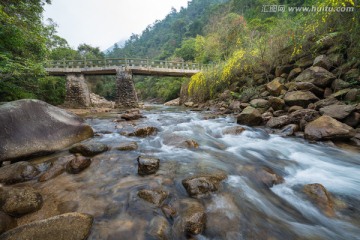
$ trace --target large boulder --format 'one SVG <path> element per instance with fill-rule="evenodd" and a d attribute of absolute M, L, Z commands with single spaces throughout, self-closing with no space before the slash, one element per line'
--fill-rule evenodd
<path fill-rule="evenodd" d="M 333 118 L 329 116 L 324 115 L 319 118 L 309 123 L 305 128 L 305 138 L 312 140 L 321 140 L 344 139 L 349 139 L 355 136 L 355 130 L 351 127 L 345 124 L 340 122 Z"/>
<path fill-rule="evenodd" d="M 266 85 L 266 89 L 268 90 L 270 94 L 276 96 L 280 95 L 281 92 L 284 88 L 283 84 L 281 83 L 282 78 L 275 78 L 275 79 Z"/>
<path fill-rule="evenodd" d="M 248 106 L 239 114 L 237 118 L 237 122 L 238 124 L 242 124 L 250 126 L 257 126 L 261 124 L 262 122 L 262 117 L 260 111 L 250 106 Z"/>
<path fill-rule="evenodd" d="M 1 202 L 3 202 L 2 209 L 6 213 L 11 216 L 18 217 L 22 216 L 22 215 L 34 212 L 38 210 L 42 207 L 43 200 L 41 194 L 37 192 L 32 188 L 28 187 L 24 188 L 6 188 L 0 193 L 2 194 L 1 198 Z"/>
<path fill-rule="evenodd" d="M 32 179 L 40 173 L 39 170 L 31 163 L 22 161 L 16 163 L 1 167 L 0 170 L 0 183 L 9 184 L 13 184 L 21 182 L 24 182 Z"/>
<path fill-rule="evenodd" d="M 354 105 L 329 105 L 331 106 L 327 106 L 320 109 L 320 113 L 323 115 L 327 115 L 338 120 L 340 120 L 344 119 L 352 113 L 356 108 L 356 106 Z"/>
<path fill-rule="evenodd" d="M 308 82 L 291 82 L 286 85 L 288 87 L 288 91 L 297 91 L 301 90 L 304 91 L 309 91 L 313 93 L 317 96 L 319 97 L 323 96 L 324 92 L 324 90 L 323 89 L 316 86 L 312 83 Z"/>
<path fill-rule="evenodd" d="M 182 184 L 186 190 L 190 197 L 199 198 L 206 197 L 212 192 L 214 192 L 218 190 L 220 182 L 226 178 L 227 177 L 223 174 L 213 174 L 209 175 L 200 175 L 187 178 L 182 181 Z"/>
<path fill-rule="evenodd" d="M 1 240 L 9 240 L 30 239 L 53 240 L 85 240 L 88 236 L 92 227 L 93 217 L 87 214 L 73 212 L 60 215 L 43 220 L 32 222 L 28 224 L 22 225 L 16 228 L 10 230 L 1 235 Z"/>
<path fill-rule="evenodd" d="M 93 131 L 91 127 L 85 124 L 81 118 L 64 110 L 38 100 L 21 100 L 7 103 L 0 106 L 0 139 L 0 162 L 5 160 L 21 158 L 39 154 L 49 153 L 63 149 L 73 144 L 93 136 Z"/>
<path fill-rule="evenodd" d="M 319 87 L 323 88 L 329 86 L 336 77 L 335 75 L 323 68 L 321 67 L 315 66 L 307 69 L 302 72 L 299 76 L 295 78 L 295 81 L 300 82 L 310 82 Z"/>
<path fill-rule="evenodd" d="M 315 96 L 312 92 L 308 91 L 295 91 L 286 93 L 284 99 L 286 104 L 290 106 L 301 106 L 305 108 L 311 103 L 315 102 L 319 100 L 319 98 Z"/>
<path fill-rule="evenodd" d="M 318 101 L 314 103 L 316 111 L 317 110 L 319 110 L 321 108 L 332 105 L 345 105 L 344 103 L 340 101 L 335 98 L 329 97 L 330 98 L 326 98 Z"/>

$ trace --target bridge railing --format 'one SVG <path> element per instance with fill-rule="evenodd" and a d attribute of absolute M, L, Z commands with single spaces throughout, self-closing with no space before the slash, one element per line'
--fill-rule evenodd
<path fill-rule="evenodd" d="M 99 67 L 103 68 L 112 67 L 137 68 L 160 69 L 168 69 L 191 70 L 205 70 L 213 65 L 188 62 L 182 62 L 159 60 L 142 59 L 120 58 L 106 58 L 104 59 L 94 59 L 90 60 L 86 59 L 78 60 L 57 60 L 49 61 L 45 64 L 45 68 L 94 68 Z"/>

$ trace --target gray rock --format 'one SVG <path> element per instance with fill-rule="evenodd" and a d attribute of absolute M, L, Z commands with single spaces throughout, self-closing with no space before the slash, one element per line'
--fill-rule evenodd
<path fill-rule="evenodd" d="M 275 117 L 270 118 L 270 120 L 266 123 L 266 127 L 273 128 L 279 128 L 283 127 L 288 124 L 290 123 L 290 119 L 287 115 L 283 115 L 285 116 Z"/>
<path fill-rule="evenodd" d="M 305 108 L 311 103 L 315 102 L 319 100 L 319 98 L 309 91 L 295 91 L 291 92 L 287 92 L 284 98 L 286 104 L 290 106 L 301 106 Z"/>
<path fill-rule="evenodd" d="M 284 136 L 291 136 L 295 134 L 295 131 L 296 133 L 299 129 L 299 126 L 296 124 L 290 124 L 285 126 L 279 131 L 279 135 Z"/>
<path fill-rule="evenodd" d="M 342 99 L 349 93 L 351 89 L 349 88 L 345 89 L 343 89 L 336 92 L 330 95 L 329 98 L 333 98 Z"/>
<path fill-rule="evenodd" d="M 350 87 L 350 84 L 349 83 L 344 81 L 340 79 L 335 79 L 332 84 L 331 87 L 332 88 L 334 92 L 336 92 L 340 90 L 345 89 Z"/>
<path fill-rule="evenodd" d="M 239 135 L 246 130 L 246 129 L 240 126 L 235 126 L 233 127 L 229 127 L 225 129 L 222 131 L 223 135 Z"/>
<path fill-rule="evenodd" d="M 302 71 L 302 69 L 300 68 L 296 68 L 292 70 L 291 70 L 287 78 L 287 80 L 288 82 L 296 78 Z"/>
<path fill-rule="evenodd" d="M 360 102 L 360 89 L 352 89 L 346 94 L 345 99 L 347 101 L 353 102 L 358 101 Z"/>
<path fill-rule="evenodd" d="M 186 190 L 189 196 L 196 198 L 199 198 L 206 197 L 212 192 L 214 192 L 218 190 L 220 182 L 226 178 L 227 177 L 223 174 L 213 174 L 209 175 L 200 175 L 187 178 L 182 181 L 182 184 Z"/>
<path fill-rule="evenodd" d="M 345 105 L 344 103 L 340 101 L 335 98 L 329 97 L 330 98 L 323 99 L 318 101 L 314 103 L 316 111 L 317 110 L 319 110 L 321 108 L 332 105 Z"/>
<path fill-rule="evenodd" d="M 92 227 L 93 217 L 87 214 L 77 213 L 65 213 L 67 214 L 60 215 L 43 220 L 32 222 L 28 224 L 22 225 L 7 232 L 1 235 L 1 239 L 4 240 L 34 239 L 49 240 L 85 240 L 88 236 Z"/>
<path fill-rule="evenodd" d="M 66 171 L 71 174 L 77 174 L 81 172 L 90 166 L 91 162 L 91 159 L 89 158 L 84 157 L 78 154 L 76 154 L 75 158 L 68 162 L 66 166 Z"/>
<path fill-rule="evenodd" d="M 28 162 L 22 162 L 24 161 L 20 162 L 16 162 L 16 163 L 1 167 L 0 170 L 0 183 L 9 184 L 13 184 L 30 180 L 37 176 L 40 173 L 38 169 L 32 164 Z"/>
<path fill-rule="evenodd" d="M 352 113 L 356 108 L 356 106 L 354 105 L 332 105 L 321 108 L 320 109 L 320 113 L 323 115 L 327 115 L 335 119 L 340 120 L 344 119 Z"/>
<path fill-rule="evenodd" d="M 198 202 L 192 201 L 187 204 L 187 205 L 184 209 L 184 210 L 181 216 L 181 225 L 184 232 L 191 235 L 197 235 L 201 233 L 205 229 L 206 221 L 206 215 L 204 207 Z"/>
<path fill-rule="evenodd" d="M 138 164 L 138 174 L 141 175 L 148 175 L 156 173 L 159 168 L 160 162 L 160 160 L 155 158 L 147 157 L 143 156 L 139 156 L 137 160 Z"/>
<path fill-rule="evenodd" d="M 38 100 L 21 100 L 7 103 L 0 106 L 0 132 L 0 162 L 5 160 L 22 158 L 42 154 L 49 153 L 63 149 L 73 144 L 93 136 L 93 132 L 92 128 L 84 123 L 83 119 L 62 109 L 53 106 Z"/>
<path fill-rule="evenodd" d="M 298 91 L 300 90 L 305 91 L 309 91 L 313 93 L 317 96 L 319 97 L 323 96 L 324 92 L 324 90 L 323 89 L 316 86 L 313 83 L 309 82 L 291 82 L 287 84 L 288 90 L 289 91 Z"/>
<path fill-rule="evenodd" d="M 151 203 L 159 207 L 168 196 L 168 192 L 161 190 L 150 190 L 145 189 L 138 191 L 138 196 L 146 201 Z"/>
<path fill-rule="evenodd" d="M 327 70 L 331 70 L 330 69 L 332 66 L 332 64 L 330 60 L 325 56 L 327 55 L 319 55 L 321 56 L 317 56 L 314 61 L 313 66 L 316 66 L 321 67 Z"/>
<path fill-rule="evenodd" d="M 262 122 L 262 117 L 260 112 L 256 109 L 252 107 L 248 106 L 239 114 L 237 118 L 237 122 L 238 124 L 242 124 L 250 126 L 257 126 L 261 124 Z"/>
<path fill-rule="evenodd" d="M 41 194 L 37 192 L 32 188 L 27 187 L 25 188 L 5 188 L 3 192 L 3 203 L 2 210 L 10 216 L 19 217 L 26 214 L 34 212 L 38 210 L 42 207 L 43 200 Z"/>
<path fill-rule="evenodd" d="M 262 108 L 266 109 L 269 108 L 269 104 L 268 100 L 262 99 L 253 99 L 252 101 L 251 99 L 250 106 L 251 106 L 255 108 Z"/>
<path fill-rule="evenodd" d="M 355 136 L 355 130 L 351 127 L 334 119 L 329 116 L 324 115 L 319 118 L 309 123 L 305 128 L 305 138 L 312 140 L 318 140 L 349 139 Z"/>
<path fill-rule="evenodd" d="M 128 151 L 137 150 L 138 148 L 138 146 L 136 142 L 122 142 L 124 143 L 120 143 L 119 146 L 116 147 L 117 150 L 124 151 Z"/>
<path fill-rule="evenodd" d="M 335 75 L 325 69 L 324 68 L 315 66 L 316 67 L 311 67 L 305 70 L 297 77 L 296 77 L 295 81 L 300 82 L 310 82 L 319 87 L 323 88 L 329 86 L 336 77 Z"/>
<path fill-rule="evenodd" d="M 163 217 L 159 216 L 157 216 L 153 218 L 150 223 L 148 233 L 151 237 L 157 240 L 166 240 L 171 239 L 170 236 L 170 225 L 168 221 Z"/>
<path fill-rule="evenodd" d="M 84 156 L 94 156 L 101 153 L 106 151 L 109 150 L 108 146 L 104 144 L 100 143 L 80 143 L 82 144 L 78 144 L 70 148 L 69 151 L 71 153 L 79 153 Z"/>
<path fill-rule="evenodd" d="M 356 112 L 354 112 L 350 114 L 343 122 L 348 125 L 354 128 L 356 128 L 360 123 L 360 113 Z"/>
<path fill-rule="evenodd" d="M 283 99 L 276 97 L 270 97 L 269 100 L 269 104 L 271 108 L 275 111 L 284 109 L 285 105 L 285 101 Z"/>

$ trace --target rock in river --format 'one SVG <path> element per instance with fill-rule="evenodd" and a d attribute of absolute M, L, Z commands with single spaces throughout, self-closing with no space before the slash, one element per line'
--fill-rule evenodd
<path fill-rule="evenodd" d="M 66 171 L 71 174 L 75 174 L 79 173 L 91 165 L 91 159 L 89 158 L 84 157 L 79 154 L 76 154 L 75 158 L 68 162 L 66 166 Z"/>
<path fill-rule="evenodd" d="M 204 207 L 198 202 L 193 201 L 189 201 L 181 216 L 181 225 L 184 232 L 191 235 L 195 235 L 199 234 L 204 230 L 206 222 L 206 216 Z"/>
<path fill-rule="evenodd" d="M 116 147 L 117 150 L 122 151 L 128 151 L 137 150 L 138 148 L 137 142 L 123 142 L 119 144 L 118 147 Z"/>
<path fill-rule="evenodd" d="M 79 153 L 85 156 L 93 156 L 109 150 L 108 146 L 104 144 L 100 143 L 82 143 L 74 146 L 68 151 L 71 153 Z"/>
<path fill-rule="evenodd" d="M 168 193 L 162 190 L 151 190 L 143 189 L 138 192 L 138 196 L 146 201 L 156 205 L 159 206 L 161 205 L 163 201 L 167 198 L 168 194 Z"/>
<path fill-rule="evenodd" d="M 22 158 L 40 154 L 49 153 L 60 150 L 78 142 L 93 136 L 93 131 L 91 127 L 85 124 L 81 118 L 64 110 L 38 100 L 21 100 L 7 103 L 0 106 L 0 162 L 5 160 Z"/>
<path fill-rule="evenodd" d="M 93 217 L 87 214 L 77 213 L 65 213 L 67 214 L 60 215 L 43 220 L 33 222 L 18 227 L 8 231 L 1 235 L 1 239 L 4 240 L 34 239 L 49 240 L 85 240 L 88 236 L 92 227 Z"/>
<path fill-rule="evenodd" d="M 309 123 L 305 128 L 305 138 L 312 140 L 321 140 L 344 139 L 349 139 L 355 136 L 355 130 L 351 127 L 345 124 L 340 122 L 333 118 L 329 116 L 324 115 L 319 118 Z"/>
<path fill-rule="evenodd" d="M 148 175 L 156 173 L 156 172 L 159 168 L 160 160 L 155 158 L 147 157 L 143 156 L 139 156 L 137 160 L 138 162 L 138 174 L 141 175 Z"/>
<path fill-rule="evenodd" d="M 153 127 L 149 126 L 149 127 L 138 128 L 134 130 L 136 131 L 127 134 L 128 136 L 145 137 L 153 135 L 156 135 L 158 131 L 159 130 L 155 127 Z"/>
<path fill-rule="evenodd" d="M 0 183 L 8 184 L 12 184 L 27 181 L 32 179 L 39 174 L 39 170 L 31 163 L 22 161 L 16 163 L 1 167 L 0 170 Z"/>
<path fill-rule="evenodd" d="M 257 126 L 261 124 L 262 122 L 262 117 L 260 111 L 250 106 L 248 106 L 239 114 L 237 118 L 237 122 L 238 124 L 242 124 L 250 126 Z"/>
<path fill-rule="evenodd" d="M 333 201 L 330 195 L 323 185 L 322 185 L 318 183 L 313 183 L 315 184 L 308 184 L 303 187 L 303 191 L 313 203 L 317 205 L 324 213 L 326 216 L 330 217 L 334 216 L 334 212 L 333 208 L 334 206 Z"/>
<path fill-rule="evenodd" d="M 191 198 L 192 197 L 199 198 L 208 196 L 211 192 L 214 192 L 218 190 L 220 182 L 226 178 L 226 176 L 222 174 L 214 174 L 210 175 L 200 175 L 191 177 L 183 180 L 182 184 Z"/>
<path fill-rule="evenodd" d="M 6 213 L 11 216 L 18 217 L 22 216 L 22 215 L 37 211 L 42 207 L 43 200 L 41 194 L 37 192 L 32 188 L 27 187 L 25 188 L 5 188 L 2 193 L 1 199 L 3 203 L 2 210 Z"/>

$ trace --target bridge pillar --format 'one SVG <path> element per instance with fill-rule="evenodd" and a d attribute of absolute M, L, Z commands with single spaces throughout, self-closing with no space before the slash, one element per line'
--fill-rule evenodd
<path fill-rule="evenodd" d="M 116 90 L 116 99 L 115 106 L 118 108 L 135 108 L 139 107 L 137 95 L 135 89 L 132 72 L 130 71 L 126 71 L 119 69 L 117 69 Z"/>
<path fill-rule="evenodd" d="M 83 108 L 90 107 L 91 104 L 90 95 L 87 84 L 86 84 L 84 75 L 82 74 L 67 74 L 66 76 L 67 80 L 66 85 L 66 94 L 64 106 L 72 108 Z"/>

